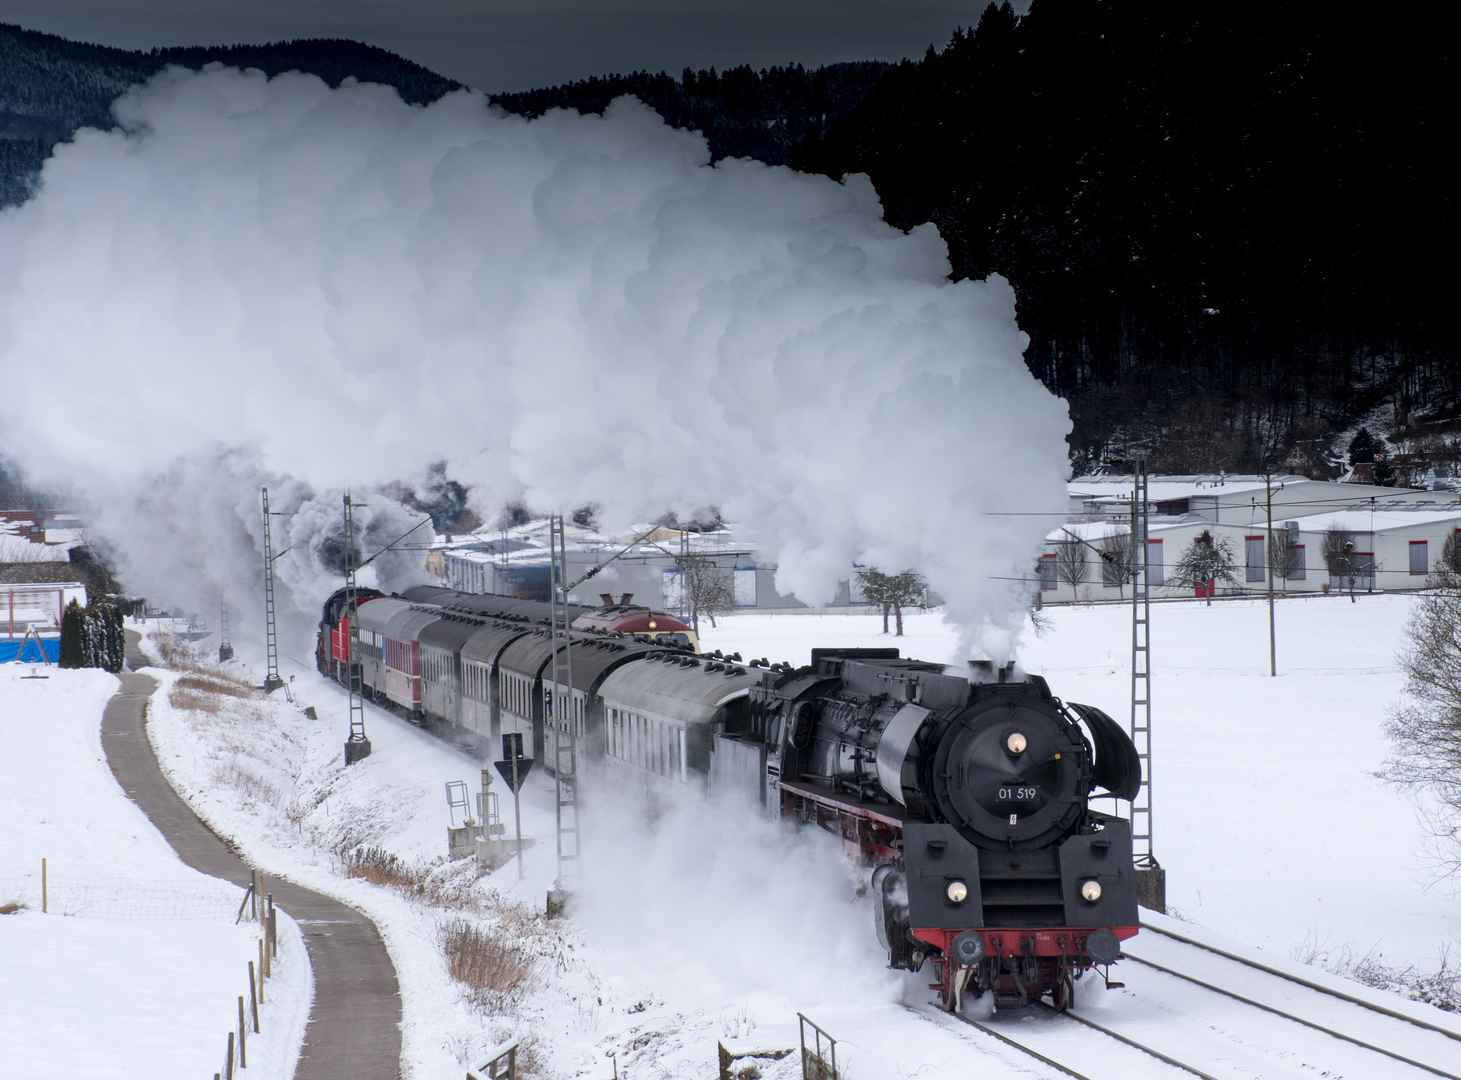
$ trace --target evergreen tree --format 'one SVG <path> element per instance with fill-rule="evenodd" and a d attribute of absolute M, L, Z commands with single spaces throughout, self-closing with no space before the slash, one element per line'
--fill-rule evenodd
<path fill-rule="evenodd" d="M 1371 464 L 1375 461 L 1377 445 L 1373 436 L 1367 428 L 1362 426 L 1350 442 L 1348 449 L 1348 460 L 1351 467 L 1361 464 Z"/>
<path fill-rule="evenodd" d="M 77 669 L 89 666 L 85 652 L 85 618 L 83 610 L 77 601 L 72 600 L 66 607 L 63 613 L 58 666 L 62 668 L 69 669 Z"/>
<path fill-rule="evenodd" d="M 1210 530 L 1204 530 L 1195 537 L 1174 568 L 1168 582 L 1181 586 L 1204 589 L 1209 606 L 1217 583 L 1236 584 L 1236 566 L 1231 543 L 1224 537 L 1214 538 Z"/>

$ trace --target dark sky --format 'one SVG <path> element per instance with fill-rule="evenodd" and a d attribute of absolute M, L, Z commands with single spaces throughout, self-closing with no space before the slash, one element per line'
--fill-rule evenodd
<path fill-rule="evenodd" d="M 677 72 L 684 66 L 762 65 L 798 61 L 809 66 L 842 60 L 918 56 L 932 42 L 942 47 L 957 25 L 973 25 L 986 0 L 780 0 L 576 0 L 189 0 L 5 0 L 2 20 L 78 39 L 133 48 L 157 45 L 264 41 L 307 36 L 349 37 L 390 49 L 450 77 L 489 91 L 551 84 L 596 73 L 637 68 Z"/>

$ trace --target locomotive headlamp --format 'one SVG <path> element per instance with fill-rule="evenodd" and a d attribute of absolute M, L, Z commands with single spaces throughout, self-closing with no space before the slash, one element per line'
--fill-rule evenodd
<path fill-rule="evenodd" d="M 648 623 L 648 630 L 657 630 L 657 621 L 652 619 Z"/>
<path fill-rule="evenodd" d="M 967 900 L 969 891 L 967 884 L 963 881 L 958 879 L 949 882 L 946 888 L 946 896 L 950 903 L 961 904 Z"/>
<path fill-rule="evenodd" d="M 1094 903 L 1100 900 L 1103 891 L 1100 883 L 1093 879 L 1085 881 L 1081 887 L 1081 895 L 1086 902 Z"/>
<path fill-rule="evenodd" d="M 1027 749 L 1028 741 L 1025 735 L 1020 732 L 1013 732 L 1006 738 L 1006 746 L 1008 751 L 1012 754 L 1017 755 L 1021 754 Z"/>

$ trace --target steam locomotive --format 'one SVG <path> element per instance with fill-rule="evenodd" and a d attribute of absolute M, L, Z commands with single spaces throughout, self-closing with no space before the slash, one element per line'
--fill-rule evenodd
<path fill-rule="evenodd" d="M 551 663 L 562 641 L 549 634 L 546 603 L 431 588 L 359 599 L 359 665 L 366 694 L 426 724 L 490 746 L 504 732 L 520 732 L 540 762 L 552 763 L 558 737 L 572 729 L 584 755 L 676 783 L 741 790 L 773 812 L 830 830 L 870 867 L 875 929 L 893 967 L 916 971 L 931 964 L 941 1005 L 957 1011 L 968 994 L 993 993 L 996 1007 L 1015 1007 L 1046 997 L 1057 1010 L 1070 1007 L 1076 978 L 1094 967 L 1105 975 L 1139 925 L 1129 822 L 1093 808 L 1093 797 L 1131 799 L 1140 785 L 1140 762 L 1128 735 L 1099 708 L 1058 701 L 1041 678 L 977 662 L 964 671 L 901 657 L 897 649 L 815 649 L 806 668 L 692 651 L 684 625 L 665 613 L 611 602 L 575 613 L 571 666 Z M 326 602 L 320 627 L 319 668 L 337 679 L 347 676 L 350 638 L 341 593 Z"/>
<path fill-rule="evenodd" d="M 1070 1007 L 1076 978 L 1093 966 L 1108 970 L 1120 953 L 1119 941 L 1137 933 L 1138 916 L 1129 821 L 1091 808 L 1095 791 L 1130 800 L 1140 784 L 1140 762 L 1128 735 L 1100 709 L 1054 699 L 1044 679 L 977 662 L 967 673 L 951 674 L 941 665 L 900 658 L 896 649 L 813 650 L 811 667 L 766 677 L 749 697 L 767 748 L 766 775 L 778 792 L 781 811 L 838 833 L 850 848 L 875 867 L 871 877 L 876 930 L 893 966 L 915 971 L 931 961 L 942 1005 L 957 1012 L 966 993 L 993 992 L 996 1007 L 1015 1007 L 1046 996 L 1057 1010 Z"/>

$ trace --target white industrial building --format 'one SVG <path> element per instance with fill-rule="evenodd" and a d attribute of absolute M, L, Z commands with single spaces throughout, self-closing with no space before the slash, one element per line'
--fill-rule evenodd
<path fill-rule="evenodd" d="M 637 602 L 676 612 L 686 607 L 678 560 L 685 555 L 712 560 L 729 579 L 736 609 L 805 609 L 805 603 L 775 590 L 775 563 L 762 563 L 744 537 L 724 529 L 699 532 L 645 526 L 621 536 L 609 536 L 591 528 L 570 524 L 565 527 L 565 545 L 570 577 L 574 580 L 594 571 L 571 596 L 576 603 L 597 603 L 600 593 L 631 594 Z M 484 530 L 433 552 L 437 574 L 446 586 L 466 591 L 546 599 L 549 587 L 548 530 L 546 518 L 504 530 Z M 842 583 L 835 605 L 858 604 L 862 599 L 848 582 Z"/>
<path fill-rule="evenodd" d="M 1281 545 L 1275 558 L 1273 586 L 1280 593 L 1419 589 L 1437 566 L 1448 539 L 1461 533 L 1461 504 L 1456 493 L 1315 481 L 1293 475 L 1271 480 L 1273 536 L 1268 533 L 1268 488 L 1262 476 L 1150 477 L 1148 552 L 1153 597 L 1191 597 L 1199 590 L 1171 582 L 1172 570 L 1202 533 L 1227 544 L 1233 558 L 1236 581 L 1216 583 L 1217 595 L 1267 592 L 1269 549 Z M 1121 553 L 1129 544 L 1132 481 L 1130 477 L 1078 477 L 1069 484 L 1073 521 L 1048 532 L 1035 572 L 1043 602 L 1090 602 L 1130 598 L 1130 583 Z"/>

